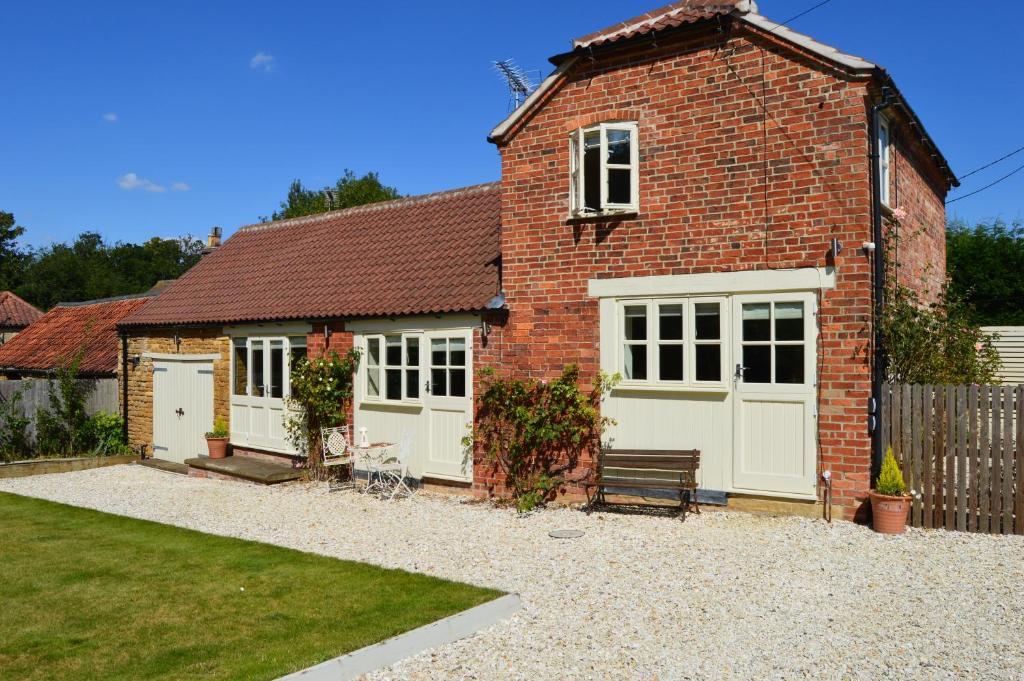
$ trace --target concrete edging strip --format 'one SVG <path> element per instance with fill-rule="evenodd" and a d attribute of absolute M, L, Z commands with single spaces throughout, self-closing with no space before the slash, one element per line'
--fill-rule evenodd
<path fill-rule="evenodd" d="M 519 611 L 522 606 L 519 595 L 509 594 L 386 640 L 318 664 L 303 670 L 282 677 L 277 681 L 337 681 L 357 678 L 361 675 L 383 668 L 432 648 L 464 638 L 493 625 Z"/>

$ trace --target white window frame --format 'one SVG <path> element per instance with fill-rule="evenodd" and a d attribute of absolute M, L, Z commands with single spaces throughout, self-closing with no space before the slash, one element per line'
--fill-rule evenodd
<path fill-rule="evenodd" d="M 727 321 L 728 317 L 727 298 L 719 296 L 702 296 L 698 297 L 662 297 L 638 299 L 633 298 L 617 299 L 616 304 L 616 371 L 623 377 L 621 387 L 690 390 L 727 390 L 727 367 L 729 354 Z M 715 340 L 696 340 L 695 305 L 702 303 L 717 304 L 719 309 L 719 338 Z M 719 381 L 696 381 L 696 345 L 716 345 L 720 347 Z M 683 380 L 661 380 L 660 375 L 660 355 L 659 348 L 662 344 L 683 346 Z M 682 311 L 683 341 L 670 340 L 661 341 L 659 333 L 660 308 L 664 305 L 681 305 Z M 625 365 L 627 344 L 647 346 L 647 379 L 628 379 Z M 625 337 L 626 321 L 625 312 L 627 307 L 643 307 L 646 311 L 646 342 L 629 341 Z"/>
<path fill-rule="evenodd" d="M 891 206 L 891 156 L 892 138 L 890 121 L 884 117 L 879 117 L 878 138 L 878 165 L 880 198 L 882 205 Z"/>
<path fill-rule="evenodd" d="M 363 351 L 368 360 L 360 363 L 361 401 L 385 404 L 422 404 L 425 385 L 423 381 L 425 342 L 424 335 L 419 332 L 397 332 L 363 334 Z M 371 395 L 369 389 L 369 354 L 368 347 L 371 339 L 376 339 L 380 349 L 379 363 L 376 367 L 378 371 L 378 396 Z M 401 371 L 401 399 L 387 399 L 387 369 Z M 399 337 L 401 341 L 401 364 L 387 364 L 387 341 L 389 337 Z M 409 340 L 415 340 L 418 345 L 418 364 L 409 364 L 407 348 Z M 417 371 L 417 397 L 409 397 L 408 373 L 411 369 Z"/>
<path fill-rule="evenodd" d="M 273 334 L 261 335 L 256 334 L 231 336 L 231 342 L 230 363 L 229 367 L 230 397 L 245 397 L 258 400 L 286 400 L 291 394 L 291 355 L 293 338 L 298 338 L 300 334 L 285 335 Z M 252 355 L 254 342 L 262 343 L 264 352 L 263 363 L 264 381 L 267 380 L 272 370 L 270 346 L 271 341 L 282 341 L 282 350 L 284 359 L 283 374 L 282 397 L 278 398 L 265 395 L 261 396 L 253 394 L 253 367 Z M 236 345 L 239 341 L 243 341 L 246 349 L 246 390 L 244 394 L 235 393 L 235 380 L 236 364 L 235 351 Z M 300 342 L 294 343 L 295 347 L 307 348 L 307 338 L 303 335 Z"/>
<path fill-rule="evenodd" d="M 622 213 L 634 213 L 639 211 L 639 159 L 638 126 L 637 122 L 607 122 L 576 129 L 570 135 L 570 175 L 569 179 L 570 209 L 572 216 L 581 217 Z M 586 133 L 600 131 L 600 209 L 596 211 L 585 207 L 585 190 L 584 141 Z M 631 201 L 627 203 L 613 203 L 608 200 L 608 169 L 630 170 L 630 191 Z M 607 163 L 608 153 L 608 134 L 610 130 L 628 131 L 630 142 L 630 164 L 611 164 Z"/>

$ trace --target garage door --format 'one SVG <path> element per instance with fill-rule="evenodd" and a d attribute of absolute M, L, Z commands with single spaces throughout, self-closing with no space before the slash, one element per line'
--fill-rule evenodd
<path fill-rule="evenodd" d="M 178 462 L 208 454 L 204 434 L 213 428 L 213 363 L 208 360 L 190 360 L 184 357 L 175 360 L 153 359 L 153 455 L 157 458 Z"/>

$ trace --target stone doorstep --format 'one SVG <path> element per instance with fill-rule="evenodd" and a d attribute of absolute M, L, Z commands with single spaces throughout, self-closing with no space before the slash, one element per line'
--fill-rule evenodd
<path fill-rule="evenodd" d="M 156 458 L 148 458 L 137 462 L 138 465 L 159 470 L 170 473 L 187 475 L 189 467 L 185 464 Z"/>
<path fill-rule="evenodd" d="M 189 468 L 189 474 L 195 477 L 215 477 L 223 479 L 233 479 L 267 485 L 278 484 L 296 480 L 302 477 L 302 471 L 283 464 L 247 457 L 237 457 L 232 456 L 222 459 L 212 459 L 208 457 L 189 458 L 185 462 Z M 198 472 L 193 475 L 193 469 Z"/>

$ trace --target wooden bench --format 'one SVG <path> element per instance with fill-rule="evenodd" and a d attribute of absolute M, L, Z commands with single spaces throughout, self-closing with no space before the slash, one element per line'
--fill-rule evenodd
<path fill-rule="evenodd" d="M 607 488 L 628 488 L 625 492 L 616 493 L 637 495 L 636 491 L 649 489 L 679 491 L 681 516 L 684 521 L 687 510 L 691 508 L 699 514 L 700 510 L 696 497 L 697 484 L 696 475 L 699 468 L 700 450 L 643 450 L 609 449 L 600 451 L 596 473 L 591 480 L 585 482 L 588 500 L 586 509 L 588 514 L 596 503 L 606 504 L 605 495 Z"/>

